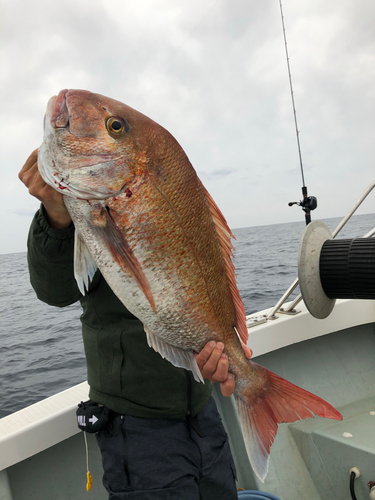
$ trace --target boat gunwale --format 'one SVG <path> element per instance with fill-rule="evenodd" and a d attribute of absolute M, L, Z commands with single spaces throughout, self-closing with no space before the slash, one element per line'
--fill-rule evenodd
<path fill-rule="evenodd" d="M 77 426 L 75 411 L 79 402 L 88 399 L 89 385 L 84 382 L 0 419 L 0 445 L 2 452 L 0 458 L 0 471 L 7 468 L 57 444 L 80 432 Z M 319 320 L 311 316 L 302 302 L 299 306 L 297 315 L 278 314 L 275 320 L 269 320 L 249 329 L 248 345 L 253 351 L 253 358 L 301 342 L 352 327 L 375 322 L 375 302 L 370 300 L 360 300 L 347 299 L 337 300 L 335 308 L 329 317 L 323 320 Z M 247 319 L 258 317 L 266 317 L 271 308 L 248 316 Z"/>

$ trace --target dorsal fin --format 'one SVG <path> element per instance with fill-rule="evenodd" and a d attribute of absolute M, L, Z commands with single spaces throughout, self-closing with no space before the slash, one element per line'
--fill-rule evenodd
<path fill-rule="evenodd" d="M 224 259 L 231 293 L 235 309 L 236 319 L 236 328 L 241 341 L 246 344 L 248 337 L 248 331 L 246 325 L 246 317 L 243 303 L 238 290 L 237 283 L 233 261 L 234 256 L 232 251 L 234 248 L 229 238 L 234 238 L 232 233 L 222 213 L 213 199 L 200 180 L 200 182 L 206 196 L 216 229 Z"/>

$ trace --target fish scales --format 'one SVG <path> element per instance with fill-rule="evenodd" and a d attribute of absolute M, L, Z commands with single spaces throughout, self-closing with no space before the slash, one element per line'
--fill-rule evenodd
<path fill-rule="evenodd" d="M 146 277 L 150 276 L 151 289 L 155 281 L 163 285 L 158 297 L 154 294 L 157 310 L 170 312 L 174 308 L 178 317 L 192 316 L 191 323 L 194 330 L 189 329 L 189 320 L 184 324 L 174 319 L 169 326 L 172 330 L 177 321 L 179 334 L 185 328 L 188 334 L 197 337 L 194 331 L 202 330 L 193 347 L 197 350 L 210 338 L 222 339 L 223 312 L 229 310 L 230 319 L 234 321 L 233 305 L 228 299 L 228 293 L 225 287 L 225 281 L 217 279 L 218 274 L 225 274 L 223 258 L 219 247 L 211 245 L 210 240 L 217 237 L 207 202 L 199 181 L 191 168 L 180 167 L 184 162 L 190 166 L 186 157 L 182 154 L 175 160 L 179 166 L 179 174 L 176 180 L 170 174 L 176 167 L 172 161 L 150 159 L 147 165 L 147 174 L 151 182 L 144 182 L 139 190 L 125 201 L 129 207 L 119 215 L 115 207 L 124 205 L 122 199 L 109 200 L 108 205 L 113 211 L 112 216 L 128 241 L 134 243 L 133 250 L 145 271 Z M 207 326 L 216 321 L 216 336 Z M 191 194 L 192 190 L 200 194 L 193 197 L 193 205 Z M 166 157 L 170 158 L 167 148 Z"/>
<path fill-rule="evenodd" d="M 97 266 L 111 288 L 128 309 L 143 322 L 149 345 L 175 365 L 190 369 L 197 380 L 203 380 L 192 351 L 198 351 L 211 339 L 224 342 L 230 370 L 235 376 L 235 396 L 247 451 L 253 469 L 263 482 L 267 473 L 269 452 L 279 424 L 317 415 L 341 420 L 341 414 L 322 399 L 292 384 L 246 358 L 241 345 L 248 338 L 243 305 L 238 291 L 232 260 L 231 232 L 222 214 L 202 184 L 181 147 L 169 132 L 149 118 L 124 104 L 104 96 L 86 91 L 65 89 L 50 99 L 47 107 L 44 138 L 38 154 L 38 167 L 46 183 L 63 193 L 65 203 L 75 225 L 75 274 L 79 288 L 84 294 Z"/>

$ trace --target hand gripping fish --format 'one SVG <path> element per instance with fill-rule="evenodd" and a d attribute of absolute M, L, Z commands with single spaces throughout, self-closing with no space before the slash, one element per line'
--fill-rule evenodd
<path fill-rule="evenodd" d="M 144 115 L 122 103 L 104 96 L 81 90 L 63 90 L 48 102 L 43 143 L 39 150 L 39 170 L 45 182 L 61 192 L 76 229 L 75 252 L 75 276 L 82 294 L 98 268 L 114 292 L 127 308 L 142 321 L 149 345 L 176 366 L 191 370 L 196 380 L 203 381 L 193 353 L 198 352 L 211 340 L 223 342 L 229 359 L 229 370 L 234 374 L 236 383 L 235 395 L 249 459 L 256 474 L 263 482 L 267 473 L 269 452 L 280 422 L 290 422 L 315 415 L 341 420 L 341 414 L 322 399 L 292 384 L 246 358 L 240 343 L 248 339 L 244 308 L 238 291 L 232 258 L 231 232 L 221 212 L 198 178 L 184 151 L 168 131 Z"/>

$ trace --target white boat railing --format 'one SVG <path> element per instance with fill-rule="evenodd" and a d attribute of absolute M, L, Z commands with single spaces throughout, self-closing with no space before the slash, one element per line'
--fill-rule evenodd
<path fill-rule="evenodd" d="M 279 312 L 286 313 L 290 313 L 294 312 L 295 307 L 302 299 L 302 295 L 300 294 L 290 303 L 285 308 L 281 309 L 282 306 L 293 292 L 299 284 L 298 277 L 287 290 L 277 303 L 269 312 L 266 316 L 264 320 L 271 320 L 276 319 L 276 313 Z M 369 194 L 375 187 L 375 180 L 368 187 L 352 208 L 346 215 L 339 224 L 333 232 L 331 237 L 335 238 L 353 215 Z M 375 233 L 375 227 L 362 237 L 367 238 L 372 237 Z M 252 326 L 250 323 L 248 326 Z"/>

